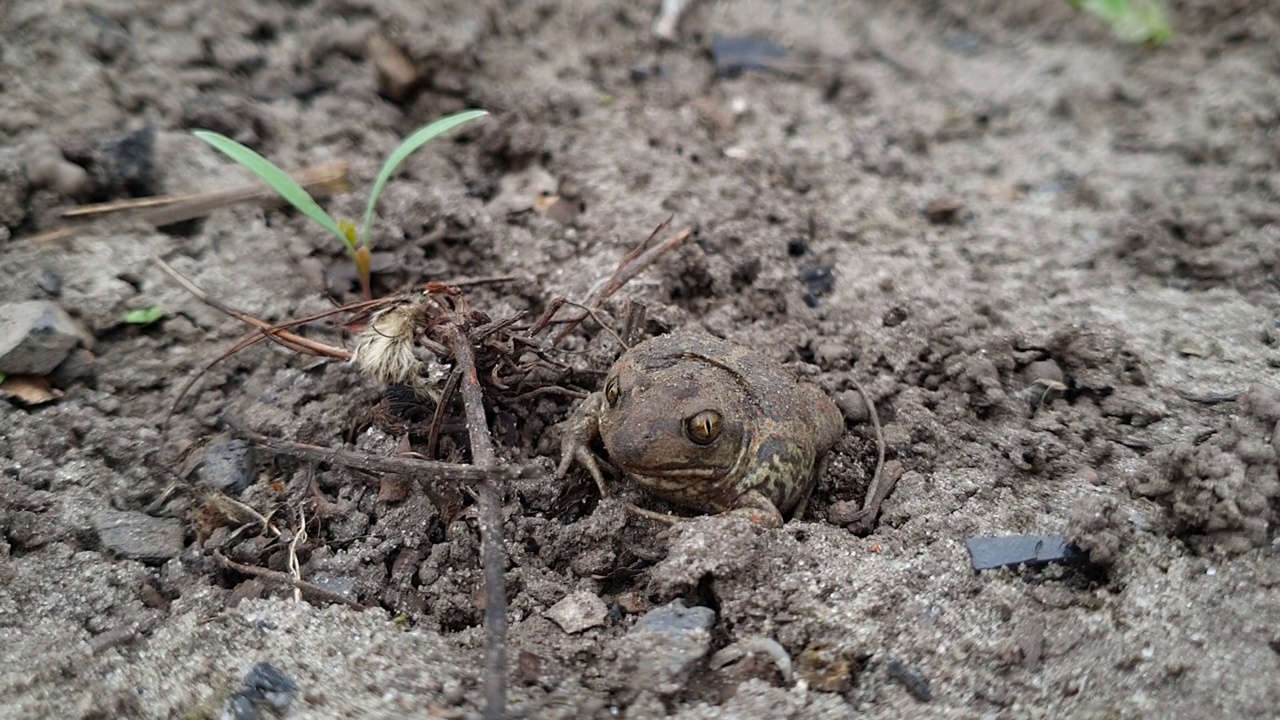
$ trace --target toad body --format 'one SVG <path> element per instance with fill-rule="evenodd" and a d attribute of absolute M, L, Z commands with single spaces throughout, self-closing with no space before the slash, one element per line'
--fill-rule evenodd
<path fill-rule="evenodd" d="M 802 512 L 829 451 L 844 431 L 843 417 L 830 397 L 815 385 L 799 383 L 778 365 L 750 349 L 707 335 L 685 332 L 656 337 L 634 346 L 619 358 L 609 372 L 602 390 L 591 394 L 571 416 L 562 439 L 562 456 L 557 475 L 563 477 L 573 462 L 583 465 L 604 492 L 603 477 L 591 445 L 598 437 L 610 461 L 645 490 L 669 502 L 700 512 L 740 514 L 765 527 L 781 527 L 784 514 Z"/>

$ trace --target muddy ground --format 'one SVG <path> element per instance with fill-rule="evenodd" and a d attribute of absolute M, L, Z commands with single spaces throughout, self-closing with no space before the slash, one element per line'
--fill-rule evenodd
<path fill-rule="evenodd" d="M 224 439 L 223 412 L 273 436 L 390 454 L 399 442 L 395 423 L 374 422 L 385 390 L 351 368 L 258 345 L 216 366 L 160 432 L 181 384 L 245 333 L 242 325 L 201 304 L 149 262 L 159 255 L 216 298 L 277 321 L 357 298 L 341 248 L 297 214 L 243 204 L 160 232 L 134 220 L 108 220 L 58 244 L 31 243 L 66 204 L 229 187 L 247 176 L 187 133 L 200 126 L 231 134 L 289 168 L 345 158 L 361 191 L 401 136 L 434 118 L 471 106 L 494 114 L 415 155 L 386 191 L 375 227 L 381 295 L 424 281 L 513 276 L 464 288 L 471 305 L 495 316 L 542 311 L 551 297 L 581 298 L 666 217 L 697 234 L 624 288 L 606 308 L 617 325 L 625 299 L 646 304 L 649 334 L 693 326 L 758 348 L 840 397 L 849 424 L 806 515 L 772 532 L 713 517 L 667 530 L 595 498 L 583 474 L 552 480 L 560 431 L 574 398 L 552 393 L 494 407 L 491 417 L 503 460 L 538 465 L 540 473 L 505 488 L 512 706 L 529 717 L 957 717 L 1029 718 L 1275 717 L 1280 703 L 1280 548 L 1277 544 L 1280 356 L 1280 18 L 1266 2 L 1175 2 L 1176 39 L 1156 50 L 1119 43 L 1104 25 L 1059 3 L 702 2 L 691 9 L 666 47 L 649 34 L 658 3 L 316 0 L 311 2 L 63 1 L 0 6 L 0 301 L 53 299 L 95 338 L 53 377 L 65 398 L 35 407 L 0 403 L 0 713 L 7 717 L 211 717 L 269 711 L 246 695 L 245 674 L 265 661 L 295 683 L 286 718 L 470 716 L 480 711 L 482 595 L 473 501 L 357 472 L 258 454 L 247 488 L 222 487 L 286 534 L 208 511 L 209 478 L 194 467 Z M 973 573 L 965 538 L 1009 534 L 1066 535 L 1089 553 L 1087 563 Z M 861 538 L 829 520 L 863 495 L 875 463 L 875 438 L 851 389 L 865 384 L 880 410 L 889 457 L 906 469 L 873 534 Z M 291 589 L 218 566 L 214 553 L 285 572 L 300 508 L 308 536 L 296 546 L 301 576 L 369 609 L 295 600 Z M 591 391 L 620 348 L 590 322 L 566 341 L 564 384 Z M 716 76 L 713 37 L 765 37 L 787 51 L 782 70 Z M 384 96 L 367 45 L 374 32 L 400 46 L 423 77 L 397 101 Z M 644 613 L 678 600 L 715 611 L 713 626 L 656 637 L 635 630 Z M 722 668 L 705 654 L 768 645 L 773 639 L 798 670 L 785 678 L 765 652 Z M 544 613 L 571 594 L 599 625 L 568 634 Z M 123 324 L 125 312 L 154 306 L 168 315 L 150 327 Z M 327 204 L 337 215 L 358 218 L 364 198 L 356 191 Z M 152 535 L 112 536 L 112 522 L 135 523 L 157 517 Z M 456 422 L 441 444 L 446 459 L 466 460 Z M 351 338 L 318 323 L 307 334 L 338 345 Z M 562 198 L 554 212 L 533 208 L 541 192 Z"/>

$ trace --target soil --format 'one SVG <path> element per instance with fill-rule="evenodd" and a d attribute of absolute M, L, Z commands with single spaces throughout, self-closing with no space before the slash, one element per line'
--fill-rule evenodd
<path fill-rule="evenodd" d="M 159 255 L 214 297 L 273 321 L 299 317 L 357 297 L 342 249 L 299 214 L 244 204 L 160 231 L 132 220 L 105 220 L 58 244 L 32 242 L 67 204 L 236 186 L 247 174 L 188 134 L 206 127 L 237 137 L 289 169 L 344 158 L 361 190 L 402 136 L 437 117 L 473 106 L 493 114 L 414 155 L 385 191 L 374 230 L 384 296 L 429 280 L 510 279 L 462 286 L 470 304 L 494 317 L 543 311 L 552 297 L 582 298 L 664 219 L 697 232 L 606 303 L 604 318 L 620 326 L 625 300 L 646 305 L 648 334 L 692 326 L 760 349 L 836 395 L 850 422 L 805 515 L 772 532 L 715 516 L 665 528 L 596 497 L 582 473 L 554 481 L 560 430 L 574 398 L 550 393 L 491 408 L 500 456 L 541 470 L 504 488 L 511 708 L 527 717 L 1275 718 L 1280 702 L 1280 430 L 1280 16 L 1268 2 L 1200 0 L 1172 3 L 1177 36 L 1160 49 L 1127 45 L 1067 3 L 696 2 L 665 46 L 649 33 L 659 3 L 317 0 L 300 2 L 71 0 L 0 6 L 0 302 L 53 298 L 96 338 L 53 376 L 65 398 L 36 407 L 0 404 L 0 715 L 14 718 L 253 717 L 244 678 L 263 661 L 297 684 L 284 718 L 472 716 L 481 711 L 482 600 L 478 534 L 471 496 L 257 453 L 245 483 L 220 488 L 282 530 L 308 524 L 296 547 L 302 578 L 371 609 L 296 600 L 293 589 L 220 566 L 214 554 L 288 573 L 289 538 L 210 511 L 209 448 L 225 448 L 224 412 L 273 437 L 391 454 L 400 438 L 372 419 L 387 391 L 355 370 L 260 343 L 214 366 L 165 422 L 182 385 L 245 334 L 245 327 L 196 300 L 150 262 Z M 1013 534 L 1066 535 L 1088 560 L 973 573 L 965 539 Z M 890 459 L 906 470 L 872 534 L 863 538 L 832 522 L 864 495 L 875 464 L 875 436 L 853 389 L 856 380 L 875 398 Z M 590 321 L 564 342 L 565 384 L 591 391 L 621 348 Z M 714 625 L 665 640 L 636 632 L 644 613 L 677 601 L 714 610 Z M 716 37 L 769 39 L 773 69 L 717 74 L 711 50 Z M 411 87 L 379 83 L 368 39 L 382 33 L 422 74 Z M 568 596 L 592 619 L 565 631 L 545 613 Z M 156 530 L 121 539 L 102 525 L 146 514 Z M 335 216 L 360 217 L 362 191 L 326 202 Z M 126 311 L 156 306 L 167 318 L 147 327 L 122 323 Z M 444 459 L 466 460 L 456 420 L 441 446 Z M 304 330 L 326 343 L 351 343 L 329 323 Z M 728 649 L 748 658 L 723 667 L 708 655 Z M 622 483 L 623 497 L 666 512 Z"/>

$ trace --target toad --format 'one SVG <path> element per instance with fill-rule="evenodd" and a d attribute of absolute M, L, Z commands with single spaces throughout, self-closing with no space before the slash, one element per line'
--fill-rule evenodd
<path fill-rule="evenodd" d="M 764 527 L 782 527 L 785 515 L 801 515 L 828 452 L 844 432 L 844 418 L 830 397 L 817 386 L 797 381 L 779 365 L 745 347 L 700 333 L 682 332 L 649 339 L 628 350 L 611 367 L 601 391 L 590 394 L 569 419 L 562 440 L 562 455 L 557 475 L 562 478 L 575 461 L 585 467 L 605 495 L 598 459 L 590 446 L 598 437 L 610 461 L 643 489 L 671 503 L 699 512 L 741 515 Z"/>

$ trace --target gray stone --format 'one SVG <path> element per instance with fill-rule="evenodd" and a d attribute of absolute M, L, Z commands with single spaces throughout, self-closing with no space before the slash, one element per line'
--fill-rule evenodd
<path fill-rule="evenodd" d="M 686 607 L 682 599 L 677 599 L 672 602 L 654 609 L 642 616 L 633 629 L 632 633 L 652 632 L 673 635 L 700 630 L 708 631 L 714 626 L 716 618 L 715 613 L 712 609 L 702 606 Z"/>
<path fill-rule="evenodd" d="M 0 373 L 11 374 L 45 375 L 53 371 L 86 336 L 84 332 L 71 317 L 55 303 L 45 300 L 0 304 Z"/>
<path fill-rule="evenodd" d="M 161 564 L 166 560 L 177 556 L 183 548 L 183 532 L 178 519 L 153 517 L 139 512 L 108 510 L 97 513 L 93 518 L 93 526 L 104 549 L 123 558 L 133 559 L 150 564 Z"/>
<path fill-rule="evenodd" d="M 590 628 L 604 625 L 609 610 L 603 600 L 593 593 L 586 591 L 579 591 L 566 596 L 546 611 L 545 616 L 557 624 L 567 633 L 578 633 Z"/>
<path fill-rule="evenodd" d="M 251 447 L 244 439 L 234 438 L 224 438 L 210 443 L 205 450 L 201 463 L 197 470 L 200 486 L 231 496 L 238 496 L 252 484 L 254 479 L 254 461 Z"/>
<path fill-rule="evenodd" d="M 1029 567 L 1040 567 L 1048 563 L 1068 561 L 1080 555 L 1080 551 L 1067 538 L 1055 536 L 1011 535 L 994 537 L 968 537 L 965 542 L 971 557 L 972 568 L 977 571 L 999 568 L 1010 568 L 1025 564 Z"/>
<path fill-rule="evenodd" d="M 644 615 L 628 635 L 622 638 L 618 654 L 623 670 L 635 691 L 647 690 L 665 696 L 674 695 L 683 689 L 694 666 L 711 651 L 711 630 L 716 620 L 715 612 L 709 608 L 699 606 L 687 607 L 678 599 L 668 604 L 654 609 Z"/>

